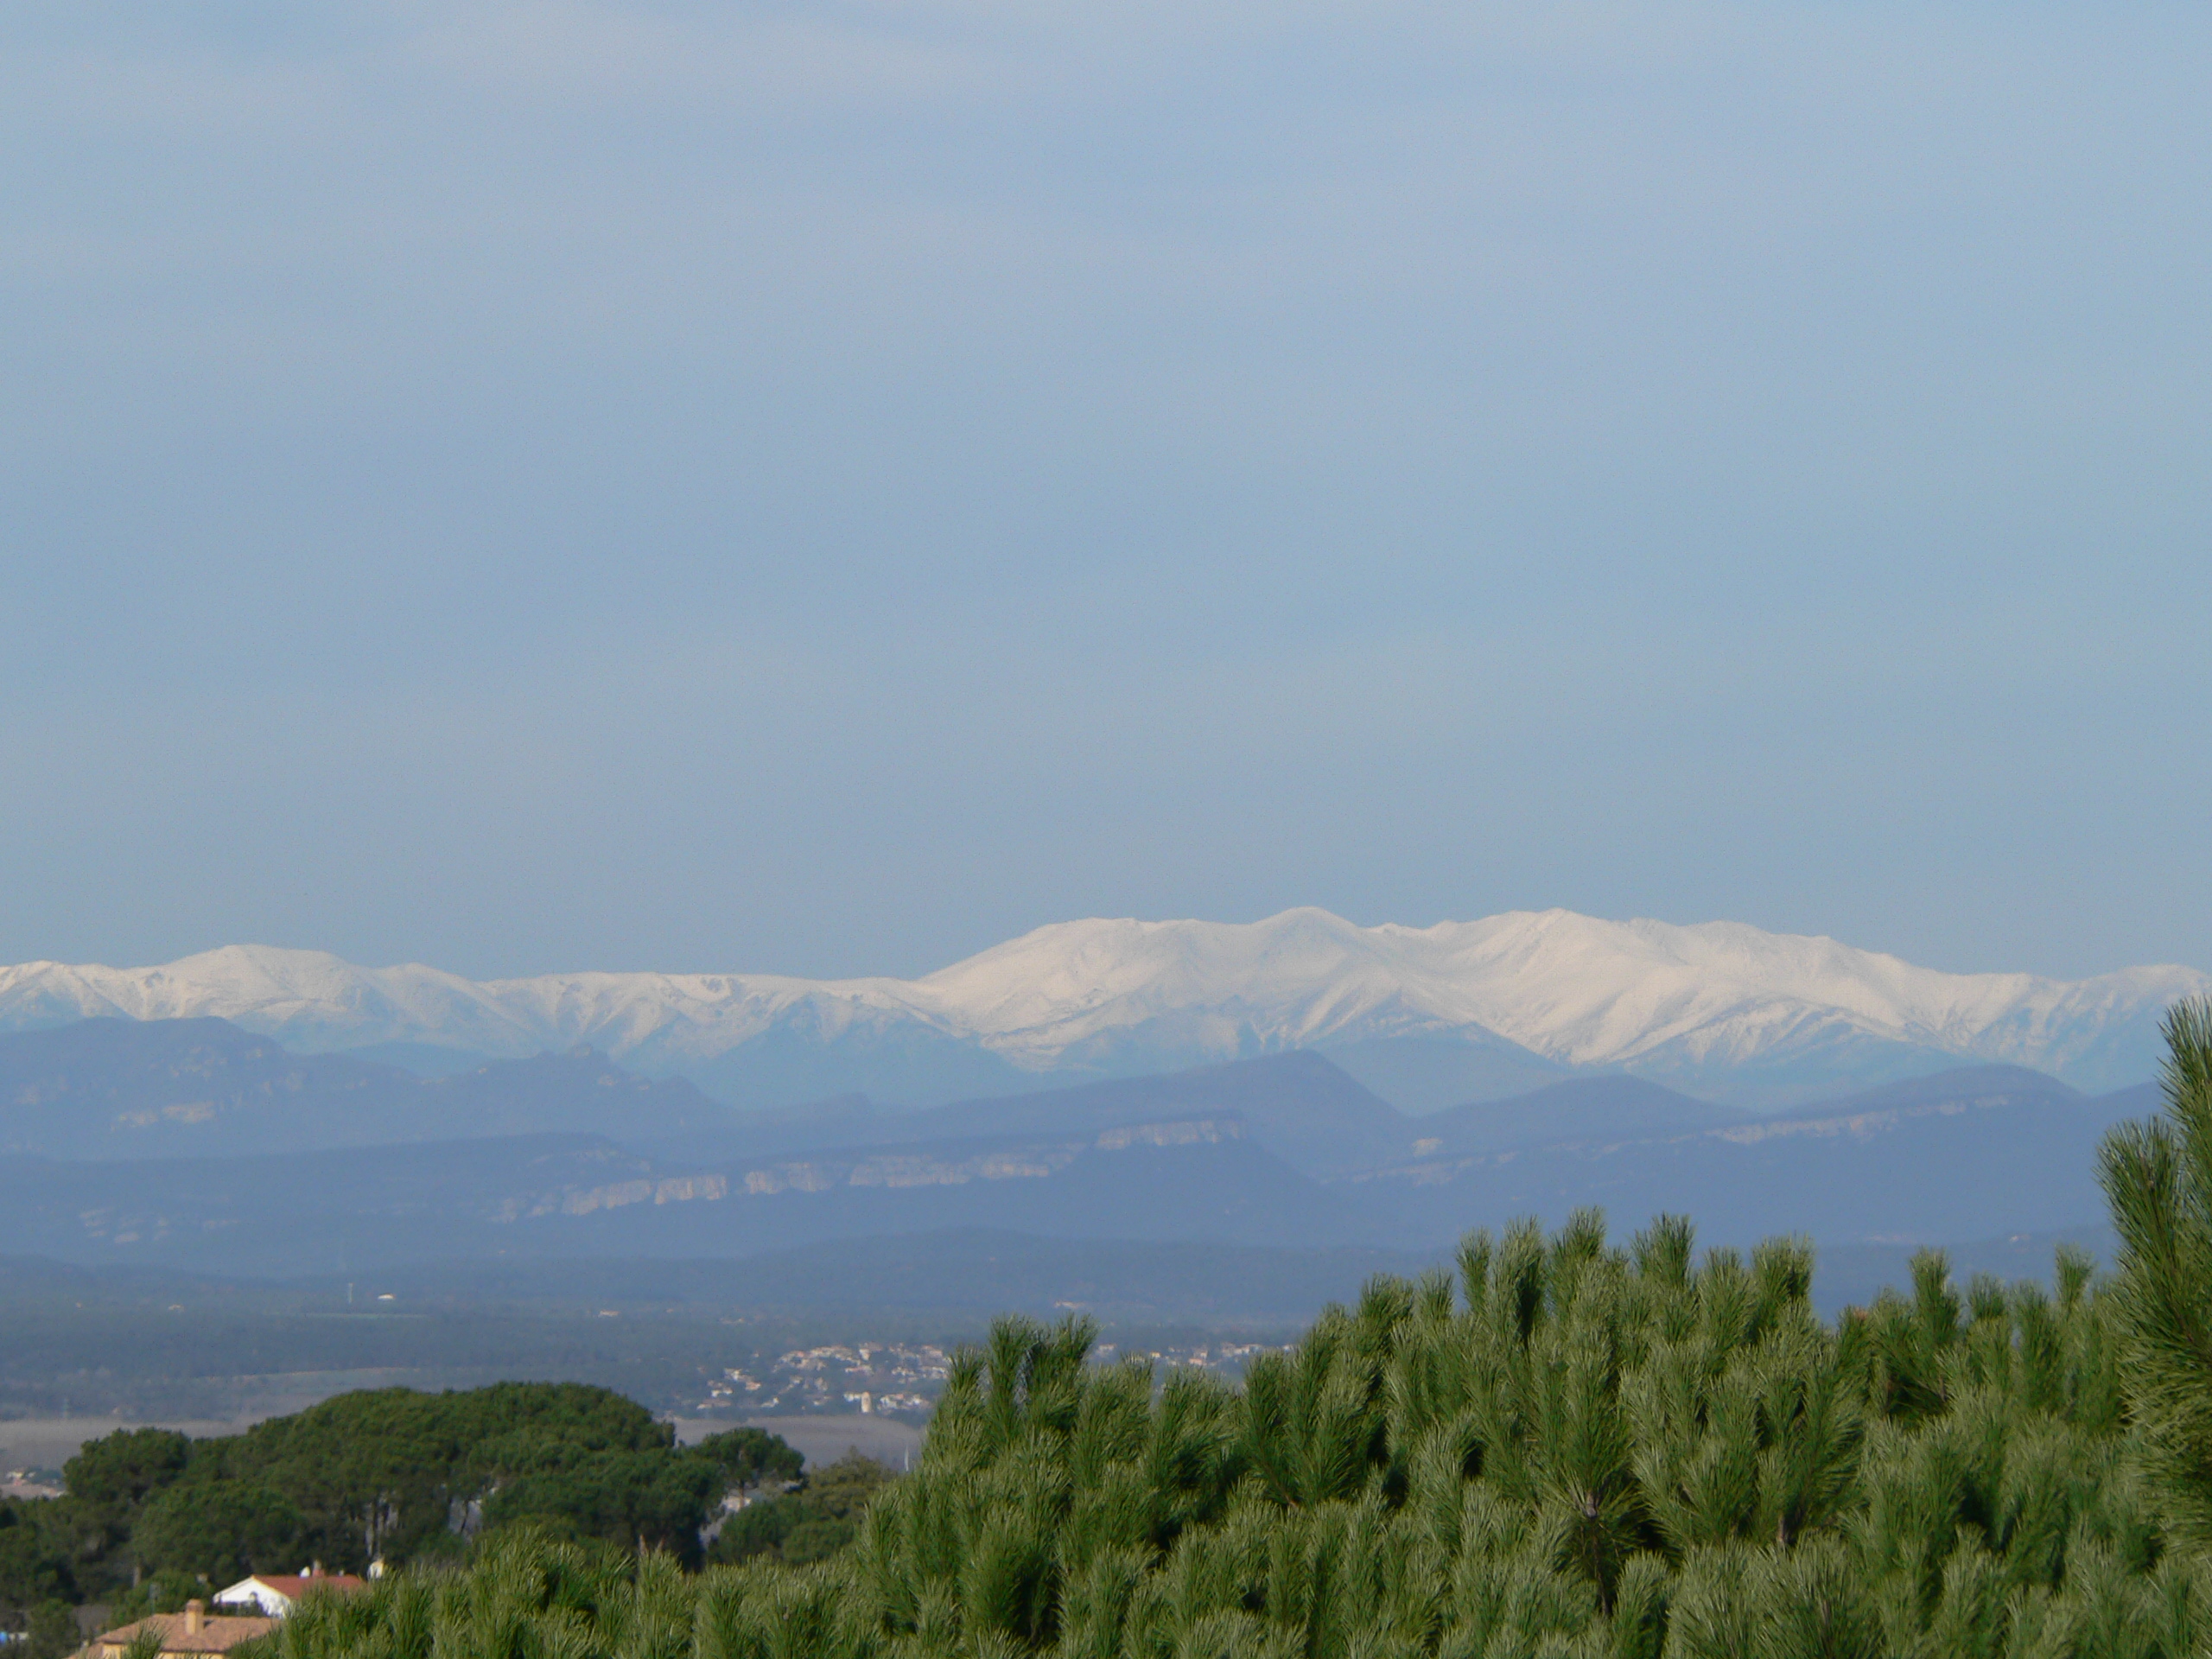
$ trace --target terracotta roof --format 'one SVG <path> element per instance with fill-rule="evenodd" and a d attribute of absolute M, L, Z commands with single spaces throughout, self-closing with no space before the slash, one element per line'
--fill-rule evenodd
<path fill-rule="evenodd" d="M 79 1650 L 79 1659 L 118 1659 L 141 1632 L 154 1629 L 160 1633 L 160 1652 L 164 1655 L 223 1654 L 249 1640 L 275 1630 L 280 1621 L 268 1617 L 210 1615 L 200 1618 L 199 1630 L 188 1633 L 185 1613 L 156 1615 L 100 1635 Z"/>

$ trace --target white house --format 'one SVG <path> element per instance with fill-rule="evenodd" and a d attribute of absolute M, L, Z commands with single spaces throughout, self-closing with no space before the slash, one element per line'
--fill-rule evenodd
<path fill-rule="evenodd" d="M 310 1592 L 349 1593 L 363 1587 L 365 1580 L 353 1574 L 326 1573 L 312 1567 L 298 1574 L 256 1574 L 218 1592 L 213 1599 L 217 1607 L 230 1608 L 256 1607 L 264 1615 L 274 1618 L 288 1617 L 304 1596 Z"/>

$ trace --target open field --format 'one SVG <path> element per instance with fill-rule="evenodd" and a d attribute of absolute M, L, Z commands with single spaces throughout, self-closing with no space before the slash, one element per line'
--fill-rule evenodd
<path fill-rule="evenodd" d="M 149 1424 L 129 1418 L 73 1416 L 29 1418 L 0 1421 L 0 1467 L 10 1469 L 57 1469 L 86 1442 L 124 1427 L 158 1427 L 181 1431 L 198 1440 L 238 1433 L 250 1424 L 245 1421 L 171 1420 Z"/>

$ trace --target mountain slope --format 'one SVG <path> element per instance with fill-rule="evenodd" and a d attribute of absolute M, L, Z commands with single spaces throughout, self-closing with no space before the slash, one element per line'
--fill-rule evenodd
<path fill-rule="evenodd" d="M 1634 1077 L 1611 1076 L 1576 1078 L 1548 1085 L 1521 1096 L 1459 1105 L 1414 1121 L 1417 1155 L 1450 1157 L 1599 1138 L 1612 1140 L 1736 1126 L 1746 1121 L 1745 1113 L 1704 1102 Z"/>
<path fill-rule="evenodd" d="M 45 1112 L 50 1133 L 79 1105 L 95 1152 L 154 1145 L 112 1128 L 118 1104 L 200 1156 L 57 1160 L 0 1154 L 0 1251 L 247 1272 L 340 1271 L 398 1261 L 742 1256 L 839 1240 L 982 1227 L 1067 1239 L 1443 1249 L 1465 1230 L 1599 1205 L 1630 1230 L 1660 1211 L 1689 1213 L 1716 1243 L 1802 1230 L 1826 1243 L 1973 1239 L 2082 1226 L 2101 1216 L 2094 1150 L 2107 1126 L 2158 1107 L 2147 1085 L 2094 1099 L 2023 1067 L 1973 1067 L 1763 1117 L 1730 1111 L 1629 1077 L 1577 1078 L 1518 1097 L 1407 1119 L 1311 1052 L 932 1109 L 894 1113 L 855 1100 L 750 1119 L 710 1105 L 683 1083 L 645 1083 L 593 1053 L 541 1057 L 388 1091 L 385 1071 L 340 1058 L 306 1063 L 219 1021 L 138 1025 L 105 1020 L 0 1044 L 0 1077 L 17 1092 L 1 1115 Z M 323 1132 L 392 1141 L 320 1150 L 299 1140 L 320 1118 Z M 424 1129 L 578 1129 L 429 1141 Z M 172 1121 L 159 1102 L 213 1106 Z M 105 1050 L 124 1060 L 105 1077 L 90 1058 Z"/>
<path fill-rule="evenodd" d="M 71 1261 L 263 1274 L 344 1273 L 405 1262 L 740 1258 L 844 1241 L 979 1227 L 1066 1240 L 1444 1251 L 1465 1231 L 1532 1215 L 1554 1226 L 1581 1206 L 1599 1205 L 1624 1233 L 1662 1211 L 1689 1214 L 1707 1243 L 1745 1245 L 1773 1233 L 1806 1233 L 1821 1245 L 1937 1243 L 2095 1225 L 2103 1215 L 2093 1154 L 2104 1128 L 2145 1103 L 2139 1090 L 2092 1100 L 2032 1073 L 1975 1068 L 1938 1087 L 1840 1101 L 1823 1109 L 1707 1128 L 1649 1128 L 1471 1154 L 1438 1151 L 1342 1179 L 1313 1180 L 1263 1149 L 1233 1113 L 1094 1129 L 1085 1125 L 754 1156 L 645 1154 L 594 1135 L 530 1135 L 290 1155 L 70 1163 L 0 1156 L 0 1249 Z"/>
<path fill-rule="evenodd" d="M 2212 977 L 2186 967 L 2144 967 L 2070 982 L 2021 975 L 1947 975 L 1821 938 L 1774 935 L 1738 925 L 1604 921 L 1557 910 L 1417 927 L 1360 927 L 1319 910 L 1296 910 L 1251 925 L 1089 919 L 1043 928 L 918 980 L 815 981 L 766 976 L 582 973 L 477 982 L 419 965 L 364 969 L 323 953 L 235 945 L 154 969 L 34 963 L 0 969 L 0 1028 L 27 1029 L 103 1014 L 139 1020 L 215 1014 L 305 1051 L 358 1051 L 410 1043 L 513 1058 L 587 1041 L 644 1071 L 704 1079 L 741 1104 L 775 1104 L 855 1089 L 915 1103 L 1033 1087 L 1039 1074 L 1124 1075 L 1307 1047 L 1359 1049 L 1373 1077 L 1391 1070 L 1376 1046 L 1452 1043 L 1484 1048 L 1523 1084 L 1561 1067 L 1625 1069 L 1697 1092 L 1771 1101 L 1937 1070 L 1961 1060 L 2028 1065 L 2095 1090 L 2150 1076 L 2162 1010 L 2178 996 L 2212 991 Z"/>
<path fill-rule="evenodd" d="M 446 1259 L 735 1257 L 834 1240 L 986 1226 L 1052 1237 L 1314 1246 L 1356 1243 L 1366 1227 L 1338 1192 L 1304 1178 L 1253 1143 L 1236 1118 L 1225 1116 L 1081 1133 L 988 1136 L 715 1163 L 649 1158 L 594 1135 L 526 1135 L 276 1156 L 88 1162 L 0 1157 L 0 1251 L 88 1263 L 137 1263 L 251 1274 L 341 1273 L 387 1263 Z"/>
<path fill-rule="evenodd" d="M 2156 1091 L 2141 1086 L 2090 1098 L 2047 1077 L 2018 1067 L 1969 1068 L 1781 1114 L 1718 1124 L 1594 1124 L 1550 1143 L 1465 1151 L 1445 1145 L 1399 1166 L 1356 1176 L 1348 1184 L 1373 1194 L 1372 1215 L 1391 1214 L 1403 1230 L 1393 1238 L 1437 1236 L 1504 1216 L 1535 1214 L 1555 1224 L 1578 1206 L 1599 1205 L 1622 1227 L 1636 1227 L 1662 1211 L 1691 1216 L 1705 1240 L 1742 1245 L 1774 1234 L 1803 1233 L 1824 1243 L 1938 1243 L 2096 1225 L 2107 1213 L 2096 1179 L 2097 1143 L 2112 1123 L 2157 1109 Z"/>
<path fill-rule="evenodd" d="M 1094 1131 L 1164 1120 L 1235 1116 L 1255 1143 L 1309 1176 L 1324 1179 L 1404 1159 L 1417 1136 L 1414 1122 L 1362 1087 L 1322 1054 L 1302 1051 L 1158 1075 L 1109 1080 L 918 1109 L 888 1110 L 852 1097 L 786 1111 L 738 1116 L 718 1138 L 685 1137 L 680 1147 L 692 1156 L 711 1146 L 734 1155 L 758 1156 L 810 1148 L 847 1147 L 976 1136 Z"/>
<path fill-rule="evenodd" d="M 607 1133 L 645 1139 L 713 1135 L 734 1116 L 683 1079 L 651 1080 L 629 1074 L 588 1048 L 486 1064 L 432 1080 L 344 1054 L 299 1055 L 219 1018 L 135 1021 L 107 1017 L 0 1038 L 0 1153 L 75 1159 L 138 1159 L 311 1151 L 473 1136 L 554 1133 Z"/>

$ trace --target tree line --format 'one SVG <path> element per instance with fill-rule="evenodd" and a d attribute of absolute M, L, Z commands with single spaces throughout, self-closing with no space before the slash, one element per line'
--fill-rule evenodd
<path fill-rule="evenodd" d="M 122 1430 L 87 1444 L 64 1468 L 65 1496 L 0 1505 L 0 1605 L 24 1612 L 74 1603 L 105 1600 L 130 1613 L 172 1606 L 256 1572 L 294 1572 L 312 1562 L 337 1573 L 466 1558 L 478 1535 L 525 1524 L 537 1534 L 666 1554 L 690 1567 L 702 1563 L 702 1532 L 730 1491 L 794 1484 L 803 1473 L 800 1454 L 779 1438 L 753 1427 L 728 1430 L 686 1448 L 642 1406 L 607 1389 L 579 1384 L 508 1383 L 435 1395 L 399 1389 L 350 1393 L 232 1436 L 195 1441 L 171 1430 Z"/>

